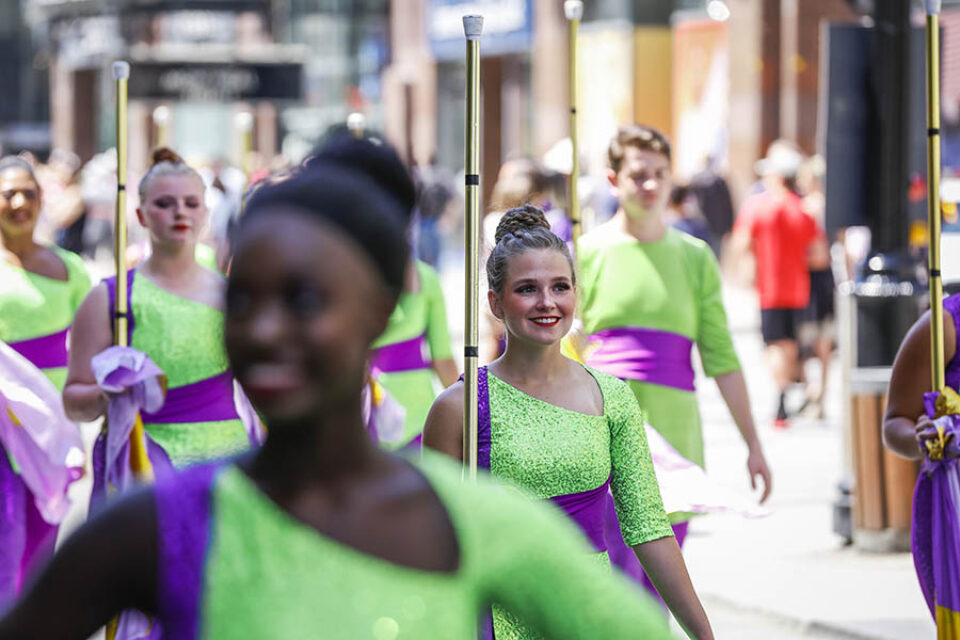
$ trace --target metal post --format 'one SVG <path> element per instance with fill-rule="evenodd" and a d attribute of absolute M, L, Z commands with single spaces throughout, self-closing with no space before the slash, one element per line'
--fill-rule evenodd
<path fill-rule="evenodd" d="M 940 187 L 941 170 L 940 137 L 940 55 L 939 26 L 940 0 L 926 0 L 927 16 L 926 23 L 927 118 L 928 134 L 927 156 L 928 226 L 929 239 L 928 248 L 929 288 L 931 311 L 931 376 L 932 390 L 939 391 L 944 388 L 943 335 L 942 282 L 940 270 L 941 212 Z"/>
<path fill-rule="evenodd" d="M 465 276 L 465 317 L 464 378 L 465 384 L 463 438 L 463 461 L 471 481 L 476 480 L 477 470 L 478 429 L 479 289 L 480 170 L 480 40 L 484 17 L 477 15 L 467 15 L 462 18 L 466 40 L 466 63 L 467 71 L 466 94 L 465 179 Z"/>
<path fill-rule="evenodd" d="M 116 84 L 117 191 L 115 217 L 115 266 L 117 279 L 116 284 L 116 307 L 114 311 L 114 341 L 116 345 L 127 346 L 128 311 L 127 306 L 127 286 L 125 254 L 127 243 L 126 208 L 127 145 L 127 88 L 130 71 L 129 63 L 121 61 L 113 63 L 113 73 Z"/>
<path fill-rule="evenodd" d="M 117 192 L 115 216 L 115 246 L 116 296 L 114 314 L 114 343 L 119 346 L 128 346 L 128 323 L 130 311 L 127 304 L 126 250 L 127 244 L 126 203 L 127 153 L 127 93 L 130 70 L 129 64 L 122 61 L 113 63 L 113 73 L 116 83 L 117 159 Z M 136 477 L 142 481 L 149 482 L 153 480 L 153 470 L 147 454 L 143 426 L 138 414 L 130 438 L 130 466 Z"/>
<path fill-rule="evenodd" d="M 572 156 L 571 172 L 569 178 L 567 213 L 572 226 L 572 239 L 575 248 L 582 231 L 578 188 L 578 180 L 580 171 L 579 147 L 577 122 L 578 96 L 578 35 L 580 22 L 583 14 L 583 0 L 566 0 L 564 4 L 564 11 L 569 24 L 569 45 L 568 49 L 570 116 L 569 124 Z"/>

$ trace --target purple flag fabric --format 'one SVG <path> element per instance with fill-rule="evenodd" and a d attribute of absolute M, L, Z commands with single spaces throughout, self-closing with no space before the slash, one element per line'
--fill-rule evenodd
<path fill-rule="evenodd" d="M 693 341 L 682 335 L 660 330 L 635 327 L 624 327 L 607 329 L 591 335 L 589 339 L 591 344 L 586 360 L 588 366 L 622 379 L 642 381 L 687 391 L 695 391 L 695 376 L 691 359 Z"/>
<path fill-rule="evenodd" d="M 107 415 L 109 427 L 97 440 L 94 451 L 94 493 L 90 502 L 99 504 L 111 489 L 122 492 L 132 487 L 135 476 L 130 465 L 130 438 L 138 413 L 145 411 L 158 410 L 164 401 L 164 392 L 161 379 L 162 371 L 143 353 L 131 347 L 112 346 L 95 356 L 90 363 L 99 386 L 110 394 Z M 145 434 L 145 446 L 156 476 L 173 473 L 173 466 L 165 452 Z"/>
<path fill-rule="evenodd" d="M 923 451 L 924 455 L 922 469 L 915 488 L 911 534 L 911 545 L 920 587 L 938 627 L 938 638 L 956 637 L 960 630 L 960 465 L 960 416 L 956 413 L 958 397 L 950 388 L 941 393 L 926 393 L 924 403 L 928 416 L 933 419 L 933 424 L 923 435 L 931 437 Z"/>
<path fill-rule="evenodd" d="M 32 567 L 37 566 L 51 554 L 59 524 L 70 506 L 67 491 L 70 484 L 82 475 L 83 449 L 78 429 L 63 413 L 59 394 L 47 378 L 32 363 L 5 343 L 0 342 L 0 609 L 17 595 Z"/>
<path fill-rule="evenodd" d="M 361 392 L 362 416 L 368 432 L 375 443 L 385 442 L 390 443 L 398 442 L 403 436 L 406 414 L 406 409 L 396 401 L 382 385 L 377 380 L 379 369 L 371 368 L 367 381 Z M 417 436 L 422 439 L 422 435 Z"/>
<path fill-rule="evenodd" d="M 0 342 L 0 446 L 16 463 L 20 476 L 32 495 L 37 509 L 46 521 L 52 524 L 59 523 L 70 507 L 66 494 L 68 486 L 82 475 L 83 459 L 83 446 L 78 428 L 64 414 L 59 393 L 40 370 L 5 343 Z"/>

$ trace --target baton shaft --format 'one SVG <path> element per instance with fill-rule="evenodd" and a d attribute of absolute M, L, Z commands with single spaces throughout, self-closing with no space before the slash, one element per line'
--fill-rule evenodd
<path fill-rule="evenodd" d="M 466 98 L 466 121 L 465 194 L 466 214 L 465 237 L 466 273 L 465 292 L 465 341 L 464 364 L 465 395 L 463 435 L 464 454 L 463 458 L 470 481 L 476 480 L 478 461 L 478 409 L 479 269 L 480 187 L 479 183 L 480 165 L 480 51 L 478 39 L 468 39 L 466 43 L 467 75 Z"/>
<path fill-rule="evenodd" d="M 929 287 L 931 310 L 931 381 L 933 391 L 940 391 L 944 386 L 944 373 L 943 335 L 942 280 L 940 275 L 941 257 L 941 209 L 940 186 L 941 181 L 940 116 L 940 51 L 938 14 L 927 14 L 927 121 L 928 127 L 927 168 L 928 230 L 929 236 L 928 249 Z"/>

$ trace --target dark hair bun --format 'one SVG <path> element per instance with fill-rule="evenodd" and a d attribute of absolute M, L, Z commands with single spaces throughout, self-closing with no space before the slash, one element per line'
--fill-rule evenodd
<path fill-rule="evenodd" d="M 518 235 L 522 232 L 534 230 L 540 228 L 550 230 L 550 226 L 543 211 L 532 205 L 524 205 L 524 206 L 508 210 L 504 214 L 497 227 L 495 234 L 495 240 L 498 244 L 506 235 Z"/>
<path fill-rule="evenodd" d="M 380 187 L 389 195 L 398 201 L 403 210 L 404 217 L 409 220 L 416 205 L 417 193 L 413 179 L 396 150 L 390 145 L 377 138 L 370 137 L 360 138 L 348 133 L 340 133 L 334 135 L 308 159 L 303 164 L 308 168 L 330 163 L 364 174 Z"/>
<path fill-rule="evenodd" d="M 154 166 L 163 162 L 170 162 L 176 164 L 180 164 L 184 163 L 183 159 L 173 150 L 167 147 L 158 147 L 152 153 L 152 161 L 151 166 Z"/>

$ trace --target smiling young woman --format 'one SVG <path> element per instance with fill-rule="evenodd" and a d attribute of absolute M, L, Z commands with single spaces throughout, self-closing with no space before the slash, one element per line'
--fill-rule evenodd
<path fill-rule="evenodd" d="M 603 562 L 608 565 L 603 521 L 608 489 L 612 489 L 624 539 L 631 545 L 681 624 L 696 638 L 712 638 L 710 625 L 694 591 L 665 513 L 646 441 L 640 409 L 628 387 L 618 379 L 583 366 L 561 354 L 561 341 L 570 329 L 576 307 L 576 276 L 567 244 L 552 232 L 542 211 L 529 205 L 506 212 L 497 229 L 496 244 L 487 262 L 488 298 L 492 313 L 505 324 L 507 335 L 507 350 L 498 360 L 480 370 L 479 417 L 479 463 L 496 477 L 510 481 L 541 499 L 554 501 L 577 523 Z M 459 459 L 461 455 L 464 391 L 462 381 L 443 392 L 430 412 L 425 431 L 425 445 Z M 516 612 L 496 605 L 492 611 L 496 637 L 519 639 L 539 637 Z"/>
<path fill-rule="evenodd" d="M 299 639 L 414 638 L 426 640 L 473 637 L 482 608 L 491 600 L 523 615 L 544 637 L 561 639 L 670 637 L 660 614 L 638 589 L 592 563 L 571 525 L 552 511 L 481 483 L 463 485 L 458 466 L 429 452 L 420 460 L 409 460 L 378 448 L 365 433 L 360 400 L 370 345 L 383 331 L 401 293 L 408 262 L 408 249 L 398 204 L 361 173 L 321 162 L 281 182 L 262 187 L 250 197 L 238 234 L 226 305 L 225 342 L 231 365 L 270 429 L 264 446 L 229 464 L 200 466 L 118 502 L 74 534 L 25 598 L 0 623 L 0 638 L 85 638 L 120 609 L 138 608 L 156 618 L 166 637 L 187 640 L 198 638 Z"/>

